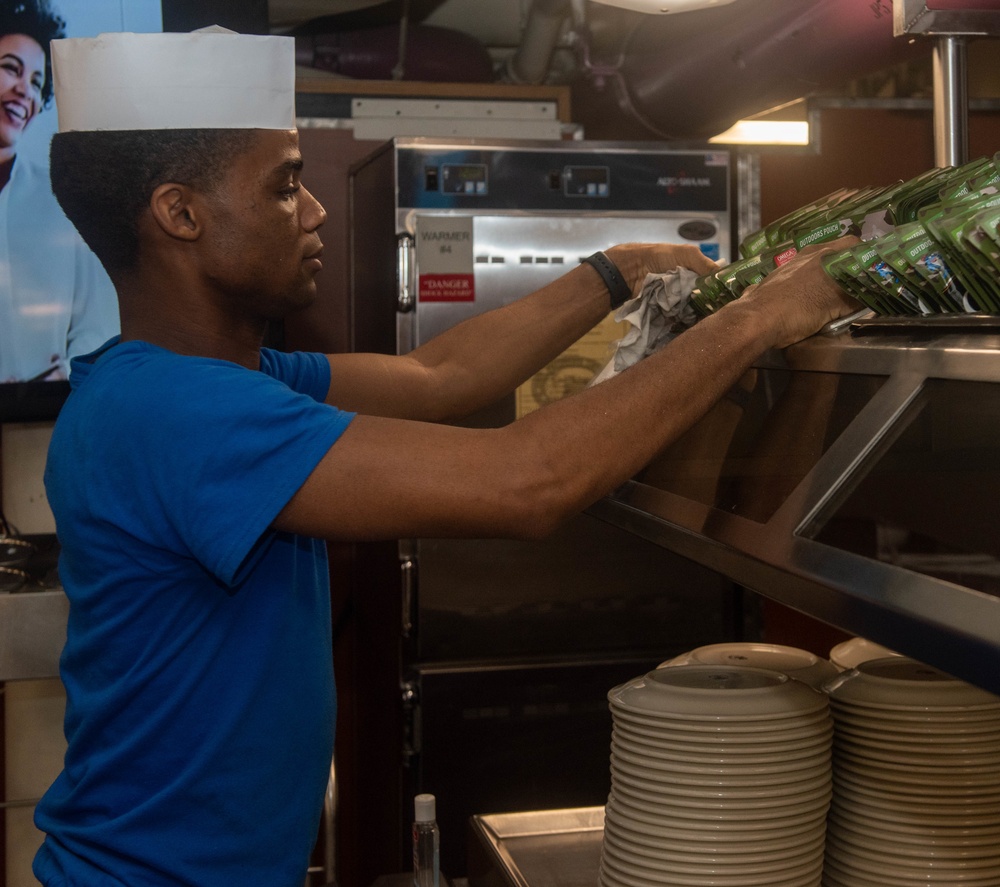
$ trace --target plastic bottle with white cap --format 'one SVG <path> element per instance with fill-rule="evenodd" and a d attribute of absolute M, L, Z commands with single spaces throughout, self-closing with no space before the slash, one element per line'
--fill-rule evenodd
<path fill-rule="evenodd" d="M 417 794 L 414 799 L 414 820 L 412 832 L 413 846 L 413 887 L 439 887 L 439 847 L 440 839 L 439 830 L 436 820 L 436 800 L 434 794 Z"/>

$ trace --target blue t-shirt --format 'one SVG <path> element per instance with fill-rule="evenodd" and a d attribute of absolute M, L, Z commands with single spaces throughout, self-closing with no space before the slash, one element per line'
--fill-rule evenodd
<path fill-rule="evenodd" d="M 351 421 L 352 415 L 321 403 L 329 387 L 329 366 L 323 355 L 262 351 L 259 373 L 222 360 L 181 356 L 145 343 L 113 341 L 101 352 L 73 362 L 72 391 L 53 432 L 45 479 L 61 545 L 60 574 L 70 602 L 68 636 L 60 667 L 67 693 L 66 732 L 69 743 L 63 771 L 36 808 L 36 825 L 47 835 L 35 861 L 35 874 L 46 887 L 176 887 L 301 887 L 317 832 L 333 746 L 335 712 L 327 566 L 323 542 L 274 531 L 269 525 Z"/>

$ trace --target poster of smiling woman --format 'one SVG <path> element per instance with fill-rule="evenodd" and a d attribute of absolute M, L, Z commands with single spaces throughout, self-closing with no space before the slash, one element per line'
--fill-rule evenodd
<path fill-rule="evenodd" d="M 52 92 L 50 41 L 63 37 L 91 36 L 108 31 L 152 32 L 163 29 L 160 0 L 0 0 L 0 384 L 67 379 L 69 358 L 94 350 L 118 332 L 118 311 L 114 290 L 106 273 L 63 214 L 51 192 L 48 171 L 48 146 L 58 122 Z"/>

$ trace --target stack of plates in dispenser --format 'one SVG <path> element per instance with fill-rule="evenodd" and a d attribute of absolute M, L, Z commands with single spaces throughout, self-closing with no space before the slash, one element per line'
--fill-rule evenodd
<path fill-rule="evenodd" d="M 613 721 L 611 752 L 611 789 L 606 808 L 599 885 L 607 887 L 819 887 L 824 855 L 825 821 L 830 801 L 832 724 L 827 696 L 805 684 L 771 670 L 725 666 L 682 665 L 658 669 L 613 689 L 608 695 Z"/>
<path fill-rule="evenodd" d="M 826 864 L 823 883 L 827 887 L 957 887 L 996 887 L 1000 882 L 1000 698 L 905 657 L 865 661 L 827 685 L 835 724 L 834 755 L 834 793 L 828 827 Z"/>
<path fill-rule="evenodd" d="M 850 670 L 867 661 L 901 655 L 894 651 L 861 637 L 854 637 L 838 644 L 831 649 L 829 656 L 831 662 L 841 671 Z"/>
<path fill-rule="evenodd" d="M 724 665 L 761 668 L 776 671 L 806 683 L 818 689 L 841 672 L 834 663 L 803 649 L 788 646 L 755 642 L 728 642 L 702 646 L 662 663 L 659 667 L 673 667 L 679 665 Z"/>

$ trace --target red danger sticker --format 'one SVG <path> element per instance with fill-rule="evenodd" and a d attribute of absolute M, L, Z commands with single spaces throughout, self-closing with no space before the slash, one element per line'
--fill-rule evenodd
<path fill-rule="evenodd" d="M 443 273 L 437 274 L 423 274 L 419 275 L 418 300 L 424 302 L 474 302 L 474 278 L 473 274 Z"/>

